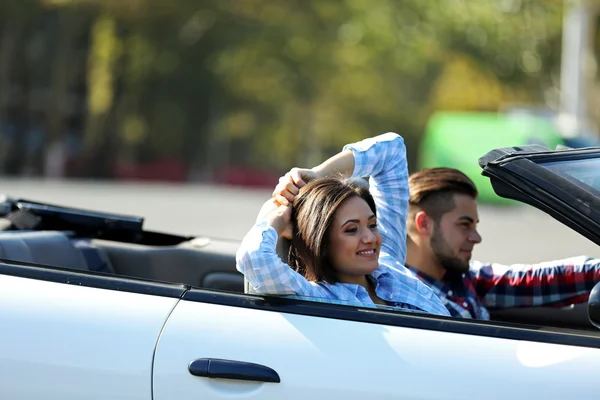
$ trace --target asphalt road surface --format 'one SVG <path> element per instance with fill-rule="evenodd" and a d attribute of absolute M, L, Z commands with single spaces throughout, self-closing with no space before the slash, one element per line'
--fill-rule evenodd
<path fill-rule="evenodd" d="M 261 205 L 270 195 L 270 190 L 253 190 L 231 187 L 194 184 L 187 185 L 173 184 L 117 183 L 81 181 L 14 180 L 0 178 L 0 193 L 35 200 L 93 210 L 112 212 L 145 217 L 144 228 L 172 233 L 235 239 L 241 239 L 251 225 Z M 600 256 L 600 249 L 595 244 L 543 213 L 529 206 L 524 205 L 514 207 L 480 206 L 480 232 L 484 241 L 474 249 L 474 258 L 481 261 L 491 261 L 505 263 L 528 263 L 585 254 L 591 256 Z"/>

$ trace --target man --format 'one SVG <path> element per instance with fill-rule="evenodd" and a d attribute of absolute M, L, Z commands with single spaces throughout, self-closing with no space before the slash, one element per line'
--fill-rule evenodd
<path fill-rule="evenodd" d="M 581 256 L 558 261 L 530 265 L 518 264 L 507 266 L 494 263 L 485 264 L 471 260 L 472 248 L 483 240 L 478 232 L 477 190 L 473 182 L 459 170 L 448 168 L 430 168 L 412 174 L 409 178 L 410 195 L 407 225 L 407 251 L 406 264 L 421 280 L 432 288 L 453 316 L 486 320 L 491 318 L 487 308 L 504 308 L 530 306 L 560 306 L 579 303 L 586 301 L 592 288 L 600 279 L 600 260 Z"/>

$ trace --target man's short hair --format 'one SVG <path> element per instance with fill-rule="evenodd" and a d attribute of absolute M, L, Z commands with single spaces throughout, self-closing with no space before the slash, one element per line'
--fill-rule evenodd
<path fill-rule="evenodd" d="M 425 211 L 434 221 L 439 222 L 442 216 L 456 207 L 453 198 L 454 194 L 463 194 L 476 199 L 478 195 L 477 188 L 471 179 L 461 171 L 453 168 L 437 167 L 439 168 L 427 168 L 410 175 L 408 180 L 410 189 L 409 208 L 409 218 L 412 223 L 414 216 L 418 211 Z"/>

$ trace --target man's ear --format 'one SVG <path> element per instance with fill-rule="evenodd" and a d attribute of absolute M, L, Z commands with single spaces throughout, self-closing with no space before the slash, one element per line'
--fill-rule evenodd
<path fill-rule="evenodd" d="M 414 221 L 415 230 L 421 235 L 430 236 L 433 232 L 434 226 L 434 222 L 431 217 L 427 215 L 425 211 L 420 211 L 415 214 Z"/>

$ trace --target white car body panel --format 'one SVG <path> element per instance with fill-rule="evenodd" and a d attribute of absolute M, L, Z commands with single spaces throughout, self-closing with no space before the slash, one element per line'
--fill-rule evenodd
<path fill-rule="evenodd" d="M 125 292 L 0 275 L 0 399 L 12 400 L 29 399 L 51 399 L 70 400 L 92 399 L 113 400 L 128 399 L 151 400 L 151 377 L 153 353 L 160 331 L 178 299 Z"/>
<path fill-rule="evenodd" d="M 170 317 L 160 337 L 155 358 L 154 377 L 154 400 L 169 400 L 174 398 L 292 400 L 297 399 L 418 399 L 439 400 L 479 398 L 492 399 L 597 399 L 596 375 L 600 368 L 600 349 L 513 340 L 306 316 L 181 300 Z M 191 375 L 187 370 L 189 363 L 198 358 L 214 358 L 256 363 L 272 368 L 280 375 L 281 383 L 268 383 L 206 378 Z"/>

